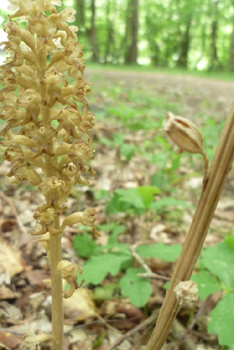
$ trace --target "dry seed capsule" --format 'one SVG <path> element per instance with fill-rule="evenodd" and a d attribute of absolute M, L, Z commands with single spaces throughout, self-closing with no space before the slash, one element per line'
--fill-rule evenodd
<path fill-rule="evenodd" d="M 179 116 L 175 116 L 172 112 L 167 112 L 165 115 L 165 120 L 163 124 L 163 129 L 170 138 L 179 148 L 180 152 L 186 151 L 194 154 L 196 153 L 204 155 L 203 138 L 201 133 L 197 126 L 193 123 L 185 118 Z"/>
<path fill-rule="evenodd" d="M 208 163 L 208 159 L 205 151 L 203 145 L 203 138 L 201 133 L 197 126 L 192 122 L 185 118 L 179 116 L 175 116 L 172 112 L 165 112 L 165 120 L 162 127 L 171 140 L 178 146 L 178 155 L 184 151 L 194 154 L 201 154 L 203 157 L 203 169 L 204 173 L 203 178 L 203 183 L 205 184 L 207 179 Z"/>

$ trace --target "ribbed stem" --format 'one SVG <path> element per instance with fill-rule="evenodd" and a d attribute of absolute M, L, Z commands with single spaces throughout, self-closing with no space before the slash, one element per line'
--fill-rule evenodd
<path fill-rule="evenodd" d="M 53 340 L 52 350 L 63 350 L 63 321 L 64 317 L 63 310 L 63 296 L 62 279 L 61 275 L 57 270 L 58 263 L 62 260 L 62 245 L 61 247 L 62 234 L 52 235 L 50 232 L 50 248 L 49 255 L 51 278 L 51 284 L 52 306 L 52 332 Z M 53 170 L 50 157 L 45 153 L 45 159 L 47 170 L 47 177 L 53 176 Z M 60 225 L 59 216 L 55 214 L 54 219 L 54 228 L 58 230 L 60 229 Z M 53 142 L 51 142 L 51 149 L 53 149 Z"/>
<path fill-rule="evenodd" d="M 217 150 L 208 175 L 207 181 L 203 187 L 203 190 L 199 200 L 189 232 L 184 243 L 182 251 L 175 268 L 171 281 L 170 286 L 163 304 L 161 310 L 156 326 L 150 339 L 145 350 L 160 350 L 164 343 L 170 330 L 179 308 L 179 303 L 175 296 L 174 289 L 179 282 L 189 280 L 201 250 L 215 210 L 219 199 L 227 176 L 231 168 L 234 157 L 234 103 L 233 101 Z"/>
<path fill-rule="evenodd" d="M 52 350 L 63 350 L 63 299 L 62 292 L 63 294 L 62 285 L 62 279 L 61 274 L 57 272 L 56 268 L 58 264 L 61 260 L 62 255 L 61 252 L 61 239 L 62 235 L 50 235 L 50 249 L 51 261 L 50 265 L 51 273 L 51 283 L 52 305 L 52 335 L 54 340 Z M 59 217 L 56 218 L 55 228 L 59 228 Z"/>

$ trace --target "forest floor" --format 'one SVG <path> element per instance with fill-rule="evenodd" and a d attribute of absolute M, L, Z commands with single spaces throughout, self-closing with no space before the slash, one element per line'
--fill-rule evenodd
<path fill-rule="evenodd" d="M 69 299 L 64 301 L 65 321 L 65 350 L 110 350 L 114 348 L 121 350 L 144 349 L 153 329 L 157 314 L 165 296 L 164 282 L 170 279 L 175 264 L 174 259 L 145 256 L 143 265 L 136 247 L 144 244 L 149 247 L 153 244 L 179 245 L 184 242 L 201 189 L 202 179 L 202 160 L 199 155 L 175 154 L 175 147 L 163 135 L 161 128 L 166 111 L 189 118 L 201 128 L 208 157 L 212 160 L 223 125 L 234 96 L 234 82 L 225 82 L 212 79 L 147 72 L 97 69 L 90 68 L 84 78 L 91 82 L 92 93 L 89 97 L 90 110 L 97 115 L 93 138 L 96 155 L 92 165 L 97 173 L 89 187 L 76 187 L 69 198 L 67 214 L 93 207 L 97 210 L 96 224 L 102 236 L 96 240 L 84 226 L 66 228 L 63 238 L 63 258 L 85 266 L 97 246 L 97 258 L 116 254 L 117 250 L 126 255 L 126 248 L 132 254 L 130 266 L 121 265 L 115 273 L 110 268 L 100 282 L 91 283 L 80 289 Z M 49 281 L 49 267 L 44 248 L 30 236 L 34 223 L 33 214 L 37 206 L 42 204 L 43 196 L 33 187 L 25 183 L 20 186 L 15 185 L 6 175 L 11 166 L 5 162 L 0 167 L 1 192 L 0 197 L 0 231 L 1 235 L 0 258 L 0 350 L 18 350 L 23 332 L 51 333 L 51 303 Z M 221 297 L 219 291 L 200 301 L 193 305 L 185 305 L 181 308 L 169 337 L 165 349 L 220 349 L 217 337 L 207 331 L 208 316 Z M 234 174 L 231 170 L 205 243 L 205 247 L 214 246 L 228 235 L 233 234 L 234 201 L 233 196 Z M 131 272 L 133 268 L 144 268 L 144 266 L 163 277 L 158 279 L 147 280 L 152 289 L 144 302 L 134 289 L 129 296 L 123 277 Z M 98 281 L 101 267 L 97 265 L 94 274 Z M 50 350 L 50 345 L 42 345 L 41 350 Z M 139 189 L 141 200 L 132 189 Z M 164 199 L 162 206 L 154 205 Z M 5 151 L 1 147 L 0 156 Z M 107 259 L 105 265 L 111 264 Z"/>

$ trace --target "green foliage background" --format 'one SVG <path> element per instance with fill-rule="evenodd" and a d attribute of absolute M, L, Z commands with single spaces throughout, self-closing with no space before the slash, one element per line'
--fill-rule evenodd
<path fill-rule="evenodd" d="M 77 11 L 75 24 L 79 27 L 79 40 L 84 47 L 85 57 L 95 62 L 121 64 L 125 62 L 132 63 L 149 64 L 160 67 L 174 67 L 193 68 L 213 70 L 234 70 L 234 5 L 232 0 L 169 0 L 165 1 L 157 0 L 69 0 L 63 0 L 63 7 L 73 7 Z M 136 58 L 127 58 L 134 46 L 132 39 L 135 35 L 137 40 L 136 47 Z M 0 10 L 1 22 L 5 21 L 7 12 Z M 135 26 L 131 24 L 135 21 Z"/>

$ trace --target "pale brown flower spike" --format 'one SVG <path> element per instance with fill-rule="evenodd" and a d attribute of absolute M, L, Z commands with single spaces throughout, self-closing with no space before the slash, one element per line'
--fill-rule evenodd
<path fill-rule="evenodd" d="M 4 85 L 0 92 L 0 117 L 5 123 L 0 135 L 2 139 L 1 144 L 6 147 L 3 159 L 9 161 L 12 165 L 8 176 L 13 178 L 15 182 L 19 184 L 23 181 L 27 181 L 36 186 L 44 196 L 45 202 L 36 209 L 34 216 L 36 223 L 32 235 L 43 235 L 39 240 L 44 244 L 51 267 L 52 297 L 53 350 L 62 350 L 62 322 L 63 318 L 62 305 L 62 285 L 61 274 L 56 270 L 61 258 L 61 238 L 64 228 L 75 223 L 81 223 L 92 227 L 94 234 L 99 235 L 94 225 L 96 211 L 90 208 L 81 213 L 73 213 L 60 224 L 60 216 L 67 209 L 66 203 L 74 185 L 88 185 L 89 181 L 82 177 L 84 173 L 96 174 L 88 162 L 94 158 L 94 151 L 91 147 L 91 131 L 94 125 L 95 115 L 90 112 L 86 96 L 90 91 L 90 85 L 82 78 L 85 68 L 82 47 L 77 40 L 76 33 L 79 29 L 74 26 L 68 26 L 67 22 L 73 22 L 75 18 L 73 9 L 65 9 L 59 13 L 56 6 L 61 6 L 62 2 L 58 0 L 10 0 L 10 11 L 16 12 L 8 16 L 10 21 L 2 27 L 7 34 L 7 40 L 2 43 L 3 49 L 7 54 L 6 61 L 0 67 L 0 84 Z M 75 289 L 77 282 L 71 280 Z"/>
<path fill-rule="evenodd" d="M 194 123 L 183 117 L 177 116 L 170 112 L 165 112 L 165 120 L 162 127 L 165 132 L 169 137 L 178 147 L 177 154 L 179 154 L 185 151 L 194 154 L 201 154 L 203 157 L 203 182 L 204 186 L 207 181 L 208 168 L 209 162 L 205 151 L 203 145 L 203 138 L 201 133 L 197 126 Z"/>

